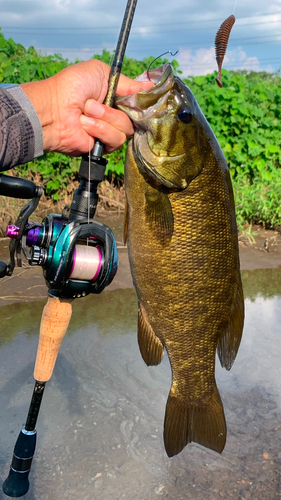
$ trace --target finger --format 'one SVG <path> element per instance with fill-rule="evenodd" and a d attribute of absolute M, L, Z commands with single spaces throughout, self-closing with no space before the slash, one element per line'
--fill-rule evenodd
<path fill-rule="evenodd" d="M 110 124 L 115 128 L 126 134 L 127 138 L 134 134 L 134 129 L 131 121 L 125 113 L 121 111 L 104 105 L 90 98 L 85 104 L 84 115 L 104 121 Z"/>
<path fill-rule="evenodd" d="M 122 96 L 124 96 L 136 93 L 141 91 L 142 90 L 146 90 L 150 88 L 154 85 L 154 83 L 150 81 L 143 82 L 139 82 L 127 77 L 124 75 L 120 75 L 120 76 L 117 88 L 117 95 Z"/>
<path fill-rule="evenodd" d="M 81 114 L 80 121 L 83 128 L 90 136 L 101 140 L 105 144 L 106 148 L 106 152 L 109 153 L 119 148 L 123 145 L 127 138 L 126 134 L 105 121 L 87 116 Z"/>

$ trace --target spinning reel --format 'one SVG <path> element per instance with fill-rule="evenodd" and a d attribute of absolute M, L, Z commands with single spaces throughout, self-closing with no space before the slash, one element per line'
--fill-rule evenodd
<path fill-rule="evenodd" d="M 88 157 L 82 159 L 79 174 L 81 180 L 78 189 L 75 191 L 68 218 L 66 214 L 70 207 L 65 207 L 62 215 L 51 214 L 44 218 L 41 224 L 29 222 L 29 218 L 36 208 L 43 192 L 42 188 L 25 179 L 11 177 L 4 175 L 0 175 L 0 195 L 32 199 L 21 211 L 14 225 L 8 226 L 6 235 L 10 238 L 10 260 L 9 264 L 0 261 L 0 277 L 12 274 L 15 266 L 15 257 L 19 268 L 22 264 L 21 253 L 23 253 L 31 266 L 38 265 L 42 267 L 45 280 L 50 294 L 63 299 L 72 299 L 86 296 L 91 293 L 100 293 L 113 279 L 117 271 L 118 260 L 116 243 L 112 231 L 104 224 L 93 219 L 96 209 L 98 199 L 97 190 L 98 185 L 103 179 L 107 161 L 103 158 L 90 157 L 91 165 L 95 163 L 95 168 L 90 168 L 90 178 L 87 178 L 88 172 Z"/>

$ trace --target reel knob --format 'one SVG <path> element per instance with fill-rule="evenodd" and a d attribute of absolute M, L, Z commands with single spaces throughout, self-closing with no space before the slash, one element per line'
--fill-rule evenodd
<path fill-rule="evenodd" d="M 7 274 L 7 267 L 8 267 L 6 263 L 4 261 L 0 261 L 0 278 L 2 278 L 6 276 Z"/>
<path fill-rule="evenodd" d="M 44 249 L 40 248 L 40 247 L 35 245 L 35 246 L 32 247 L 32 253 L 30 261 L 29 259 L 29 264 L 32 265 L 36 266 L 34 265 L 42 266 L 46 260 L 47 258 L 47 251 Z"/>

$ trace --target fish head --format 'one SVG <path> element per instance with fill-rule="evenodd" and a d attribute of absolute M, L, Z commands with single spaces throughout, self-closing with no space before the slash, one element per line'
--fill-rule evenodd
<path fill-rule="evenodd" d="M 174 74 L 170 62 L 149 72 L 149 79 L 156 83 L 152 88 L 124 97 L 118 97 L 115 102 L 117 108 L 125 112 L 134 123 L 135 131 L 133 142 L 134 155 L 139 169 L 158 184 L 166 186 L 169 190 L 173 191 L 185 189 L 193 179 L 199 175 L 202 170 L 204 155 L 208 138 L 205 132 L 205 128 L 207 123 L 194 96 L 189 88 Z M 136 79 L 141 82 L 149 80 L 146 72 Z"/>

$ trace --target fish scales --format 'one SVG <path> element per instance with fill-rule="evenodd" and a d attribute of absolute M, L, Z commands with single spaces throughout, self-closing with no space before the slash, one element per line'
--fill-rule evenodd
<path fill-rule="evenodd" d="M 125 187 L 127 199 L 126 229 L 131 271 L 139 302 L 138 340 L 142 356 L 148 365 L 158 364 L 162 360 L 164 346 L 167 352 L 172 370 L 172 385 L 167 404 L 164 429 L 165 448 L 169 456 L 177 455 L 188 442 L 193 441 L 220 452 L 225 445 L 226 427 L 223 408 L 215 379 L 215 354 L 217 349 L 223 366 L 230 369 L 236 355 L 241 338 L 244 318 L 243 297 L 239 266 L 237 234 L 232 188 L 226 164 L 220 148 L 195 100 L 190 104 L 190 91 L 174 83 L 168 92 L 183 90 L 187 93 L 187 99 L 181 94 L 181 100 L 188 102 L 199 122 L 195 137 L 200 136 L 196 147 L 187 140 L 188 129 L 184 127 L 172 142 L 169 138 L 169 129 L 163 129 L 163 119 L 153 125 L 157 142 L 156 146 L 152 140 L 149 145 L 156 157 L 156 170 L 160 171 L 158 159 L 169 152 L 168 159 L 176 155 L 177 141 L 183 141 L 183 147 L 189 154 L 185 160 L 187 165 L 191 155 L 197 163 L 203 150 L 204 164 L 201 170 L 185 187 L 181 177 L 188 178 L 188 174 L 171 174 L 181 188 L 167 189 L 149 177 L 150 171 L 143 169 L 135 136 L 128 148 L 125 169 Z M 116 103 L 138 124 L 136 119 L 125 107 L 121 97 Z M 173 227 L 165 216 L 165 209 L 172 211 Z M 183 173 L 189 169 L 180 164 L 178 171 Z M 157 206 L 166 207 L 161 213 L 157 213 Z M 142 141 L 145 134 L 142 129 L 139 135 Z M 157 116 L 152 112 L 152 120 L 157 121 Z M 205 126 L 207 139 L 202 138 Z M 176 136 L 176 126 L 173 122 L 173 132 Z M 152 211 L 147 210 L 149 205 L 155 206 Z M 176 170 L 172 163 L 171 170 Z"/>

